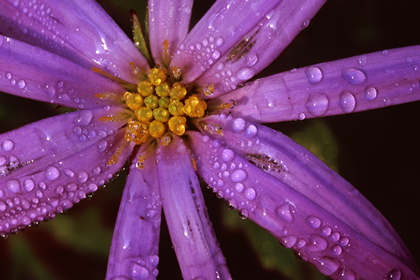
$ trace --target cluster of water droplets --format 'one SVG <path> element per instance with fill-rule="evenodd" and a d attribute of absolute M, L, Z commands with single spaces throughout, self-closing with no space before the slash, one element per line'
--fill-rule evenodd
<path fill-rule="evenodd" d="M 202 72 L 208 69 L 220 58 L 221 54 L 220 48 L 224 43 L 224 39 L 220 37 L 215 38 L 211 36 L 207 37 L 209 38 L 205 38 L 200 42 L 194 43 L 188 44 L 190 45 L 181 44 L 178 50 L 177 49 L 177 54 L 185 53 L 190 59 L 193 59 L 194 63 L 199 65 Z"/>
<path fill-rule="evenodd" d="M 91 153 L 104 153 L 103 162 L 89 165 L 89 167 L 84 168 L 76 154 L 64 160 L 51 161 L 46 167 L 37 162 L 43 158 L 29 161 L 20 159 L 21 153 L 17 143 L 10 139 L 3 139 L 0 144 L 0 178 L 5 187 L 0 190 L 0 234 L 6 236 L 9 232 L 14 232 L 32 224 L 54 217 L 56 213 L 60 213 L 69 208 L 74 204 L 85 198 L 97 190 L 99 186 L 104 185 L 108 180 L 112 179 L 113 175 L 105 164 L 110 157 L 109 151 L 105 152 L 106 146 L 113 146 L 102 139 L 113 131 L 96 130 L 92 122 L 93 114 L 89 111 L 80 111 L 72 124 L 65 124 L 73 127 L 69 132 L 68 136 L 81 142 L 91 141 L 91 143 L 97 143 L 95 150 L 95 145 L 91 146 Z M 22 176 L 20 171 L 25 168 L 33 168 L 32 174 Z M 49 136 L 44 136 L 45 145 L 51 145 Z M 46 155 L 50 159 L 55 155 Z M 87 151 L 86 156 L 89 156 Z"/>
<path fill-rule="evenodd" d="M 117 276 L 110 279 L 114 280 L 145 279 L 155 279 L 158 275 L 158 271 L 157 267 L 159 262 L 159 257 L 156 255 L 151 255 L 151 256 L 140 258 L 134 258 L 129 260 L 125 260 L 128 266 L 128 270 L 130 275 L 122 276 Z"/>

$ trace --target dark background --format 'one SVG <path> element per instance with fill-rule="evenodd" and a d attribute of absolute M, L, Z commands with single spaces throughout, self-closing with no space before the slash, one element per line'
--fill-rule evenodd
<path fill-rule="evenodd" d="M 289 135 L 303 134 L 304 143 L 311 143 L 336 152 L 331 161 L 340 174 L 354 185 L 385 215 L 400 234 L 420 264 L 420 241 L 419 213 L 420 149 L 419 115 L 420 103 L 416 102 L 378 110 L 325 118 L 320 121 L 310 120 L 278 124 L 272 126 Z M 0 274 L 2 279 L 104 279 L 107 257 L 114 223 L 126 175 L 123 171 L 115 181 L 96 193 L 92 199 L 84 200 L 66 213 L 51 221 L 41 223 L 39 227 L 27 229 L 23 232 L 0 241 Z M 377 0 L 359 0 L 355 1 L 330 1 L 321 10 L 311 23 L 262 75 L 267 75 L 313 64 L 380 50 L 419 44 L 420 25 L 419 20 L 420 0 L 385 1 Z M 216 198 L 211 191 L 203 188 L 212 221 L 234 279 L 322 279 L 309 265 L 294 260 L 293 253 L 280 247 L 271 249 L 269 241 L 261 243 L 262 251 L 258 249 L 257 241 L 265 240 L 264 233 L 256 233 L 250 222 L 237 219 L 237 224 L 232 225 L 230 215 L 238 216 L 234 211 L 227 211 L 223 201 Z M 0 94 L 0 132 L 4 132 L 22 125 L 55 114 L 55 108 L 49 105 Z M 159 279 L 181 279 L 179 268 L 164 224 L 162 229 Z M 139 9 L 141 1 L 117 1 L 105 0 L 99 2 L 129 35 L 130 29 L 128 8 Z M 278 251 L 279 259 L 292 257 L 293 263 L 286 263 L 293 270 L 285 271 L 266 266 L 268 256 L 272 257 L 272 250 Z M 325 130 L 326 137 L 333 137 L 326 142 L 335 144 L 317 143 L 310 131 L 312 127 L 321 125 Z M 211 4 L 196 3 L 193 13 L 195 22 Z"/>

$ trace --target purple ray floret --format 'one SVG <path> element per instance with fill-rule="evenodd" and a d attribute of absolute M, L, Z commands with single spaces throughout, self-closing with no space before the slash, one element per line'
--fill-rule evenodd
<path fill-rule="evenodd" d="M 293 249 L 300 258 L 311 263 L 322 273 L 334 279 L 419 279 L 419 269 L 408 249 L 391 225 L 362 194 L 308 151 L 281 133 L 260 124 L 358 112 L 420 100 L 420 45 L 377 52 L 310 66 L 250 81 L 258 73 L 271 63 L 308 24 L 325 2 L 303 0 L 217 1 L 196 25 L 189 31 L 193 0 L 150 0 L 148 14 L 150 52 L 154 65 L 149 65 L 148 60 L 94 0 L 59 1 L 41 0 L 34 6 L 30 0 L 0 2 L 0 90 L 10 94 L 72 108 L 73 112 L 44 119 L 0 135 L 0 235 L 4 236 L 49 219 L 69 208 L 110 180 L 129 161 L 129 172 L 116 223 L 107 268 L 107 279 L 154 279 L 158 276 L 160 223 L 164 214 L 184 279 L 231 279 L 227 264 L 213 231 L 199 183 L 199 177 L 233 208 L 271 233 L 283 246 Z"/>

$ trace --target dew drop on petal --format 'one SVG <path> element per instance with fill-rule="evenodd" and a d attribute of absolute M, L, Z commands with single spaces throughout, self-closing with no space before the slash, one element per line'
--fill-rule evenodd
<path fill-rule="evenodd" d="M 341 263 L 336 259 L 325 257 L 321 258 L 315 260 L 318 261 L 317 266 L 317 267 L 321 273 L 328 276 L 333 274 L 338 270 L 341 265 Z"/>
<path fill-rule="evenodd" d="M 247 188 L 245 191 L 245 197 L 250 200 L 254 200 L 256 197 L 256 192 L 254 188 Z"/>
<path fill-rule="evenodd" d="M 240 182 L 246 179 L 247 178 L 247 174 L 244 170 L 240 169 L 236 170 L 232 172 L 231 177 L 230 177 L 233 182 Z"/>
<path fill-rule="evenodd" d="M 354 272 L 350 269 L 346 267 L 343 267 L 339 270 L 338 275 L 340 275 L 340 280 L 355 280 L 356 278 L 356 276 Z"/>
<path fill-rule="evenodd" d="M 365 73 L 361 70 L 356 68 L 345 68 L 342 73 L 342 77 L 349 83 L 353 85 L 358 85 L 362 84 L 366 81 L 367 77 Z"/>
<path fill-rule="evenodd" d="M 320 68 L 315 66 L 310 66 L 305 69 L 305 73 L 310 84 L 314 84 L 318 83 L 322 80 L 323 76 L 323 74 Z"/>
<path fill-rule="evenodd" d="M 307 224 L 312 228 L 314 229 L 318 229 L 321 225 L 322 222 L 321 221 L 318 217 L 312 216 L 308 216 L 306 220 Z"/>
<path fill-rule="evenodd" d="M 107 147 L 108 144 L 107 141 L 103 140 L 99 142 L 98 147 L 98 152 L 100 152 L 100 153 L 105 151 Z"/>
<path fill-rule="evenodd" d="M 56 167 L 52 166 L 48 166 L 46 170 L 44 175 L 46 179 L 52 181 L 52 180 L 56 180 L 60 175 L 60 172 Z"/>
<path fill-rule="evenodd" d="M 23 185 L 25 190 L 28 191 L 28 192 L 33 190 L 35 185 L 33 180 L 31 179 L 27 179 L 25 180 Z"/>
<path fill-rule="evenodd" d="M 77 177 L 77 181 L 78 183 L 82 183 L 86 182 L 88 178 L 88 174 L 87 173 L 82 171 L 82 172 L 79 173 Z"/>
<path fill-rule="evenodd" d="M 376 88 L 371 86 L 367 87 L 366 88 L 364 91 L 364 98 L 369 101 L 371 101 L 375 99 L 377 97 L 378 93 Z"/>
<path fill-rule="evenodd" d="M 310 241 L 307 246 L 308 250 L 313 251 L 323 251 L 327 249 L 328 245 L 328 241 L 324 238 L 320 236 L 316 235 L 311 235 L 310 237 Z"/>
<path fill-rule="evenodd" d="M 296 210 L 294 206 L 291 204 L 287 202 L 275 209 L 277 216 L 278 216 L 283 220 L 287 222 L 291 222 L 294 220 L 293 215 L 293 214 Z"/>
<path fill-rule="evenodd" d="M 247 138 L 252 138 L 257 134 L 257 130 L 258 131 L 256 126 L 254 125 L 249 125 L 246 129 L 244 133 Z"/>
<path fill-rule="evenodd" d="M 399 269 L 395 269 L 391 271 L 387 274 L 386 279 L 387 280 L 400 280 L 402 275 L 400 270 Z"/>
<path fill-rule="evenodd" d="M 223 161 L 229 161 L 233 160 L 233 159 L 235 155 L 235 153 L 230 149 L 224 149 L 222 153 L 222 157 Z"/>
<path fill-rule="evenodd" d="M 6 185 L 9 191 L 10 191 L 14 193 L 20 192 L 20 182 L 17 180 L 13 180 L 15 179 L 7 181 Z"/>
<path fill-rule="evenodd" d="M 240 69 L 237 73 L 236 76 L 239 80 L 244 81 L 251 79 L 255 74 L 255 71 L 253 69 L 244 67 L 246 68 L 244 68 Z"/>
<path fill-rule="evenodd" d="M 17 82 L 17 86 L 21 89 L 22 89 L 26 86 L 26 82 L 23 80 L 18 80 Z"/>
<path fill-rule="evenodd" d="M 332 254 L 337 256 L 341 254 L 343 250 L 341 246 L 337 245 L 335 245 L 331 247 L 331 252 Z"/>
<path fill-rule="evenodd" d="M 239 193 L 241 193 L 244 189 L 244 185 L 242 183 L 239 183 L 235 184 L 235 190 Z"/>
<path fill-rule="evenodd" d="M 340 106 L 343 111 L 347 113 L 353 112 L 355 108 L 356 104 L 356 100 L 354 96 L 351 92 L 347 91 L 345 91 L 340 94 L 339 103 Z"/>
<path fill-rule="evenodd" d="M 76 124 L 81 126 L 85 126 L 89 124 L 91 122 L 93 115 L 91 111 L 87 110 L 83 110 L 79 112 L 79 117 L 80 118 L 76 119 Z"/>
<path fill-rule="evenodd" d="M 7 152 L 11 151 L 14 147 L 14 143 L 10 140 L 4 140 L 2 143 L 2 149 L 6 152 Z"/>
<path fill-rule="evenodd" d="M 283 237 L 282 237 L 279 239 L 281 244 L 285 247 L 288 248 L 289 248 L 293 247 L 296 243 L 297 242 L 297 238 L 295 236 L 291 235 Z"/>
<path fill-rule="evenodd" d="M 321 229 L 321 235 L 325 236 L 329 236 L 331 234 L 332 230 L 330 227 L 325 227 Z"/>
<path fill-rule="evenodd" d="M 316 116 L 320 116 L 324 114 L 325 114 L 329 107 L 329 100 L 327 96 L 323 93 L 311 93 L 305 105 L 306 105 L 307 111 Z"/>
<path fill-rule="evenodd" d="M 245 129 L 246 123 L 247 122 L 243 119 L 241 118 L 237 118 L 233 121 L 232 126 L 232 130 L 235 132 L 241 132 Z"/>

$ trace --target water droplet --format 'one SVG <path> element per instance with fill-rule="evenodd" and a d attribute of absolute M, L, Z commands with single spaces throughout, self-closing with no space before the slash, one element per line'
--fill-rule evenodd
<path fill-rule="evenodd" d="M 299 113 L 298 118 L 300 120 L 304 120 L 306 117 L 307 116 L 303 113 Z"/>
<path fill-rule="evenodd" d="M 295 213 L 296 209 L 293 205 L 287 202 L 280 206 L 275 210 L 277 215 L 283 220 L 287 222 L 292 222 L 294 218 L 293 217 L 293 213 Z"/>
<path fill-rule="evenodd" d="M 224 41 L 224 39 L 220 37 L 218 37 L 215 42 L 216 46 L 220 47 L 221 46 L 223 45 Z"/>
<path fill-rule="evenodd" d="M 247 188 L 245 191 L 245 197 L 250 200 L 254 200 L 256 197 L 256 192 L 254 188 Z"/>
<path fill-rule="evenodd" d="M 82 127 L 87 125 L 91 122 L 93 115 L 91 111 L 89 110 L 81 110 L 79 114 L 79 118 L 76 119 L 76 123 L 75 124 L 82 126 Z"/>
<path fill-rule="evenodd" d="M 338 241 L 340 238 L 341 237 L 339 233 L 337 232 L 335 232 L 330 235 L 330 239 L 333 241 Z"/>
<path fill-rule="evenodd" d="M 302 30 L 308 27 L 310 23 L 310 19 L 305 19 L 302 23 L 300 29 L 301 30 Z"/>
<path fill-rule="evenodd" d="M 235 155 L 235 153 L 230 149 L 225 149 L 224 151 L 223 149 L 222 155 L 222 159 L 225 161 L 229 161 L 233 160 L 233 159 Z"/>
<path fill-rule="evenodd" d="M 244 170 L 240 169 L 236 170 L 232 172 L 231 177 L 230 177 L 233 182 L 240 182 L 246 179 L 247 178 L 247 174 Z"/>
<path fill-rule="evenodd" d="M 324 114 L 325 114 L 329 107 L 329 100 L 327 96 L 325 94 L 321 93 L 311 93 L 305 105 L 306 105 L 307 111 L 316 116 L 320 116 Z"/>
<path fill-rule="evenodd" d="M 327 249 L 328 245 L 328 243 L 326 239 L 320 236 L 316 235 L 311 235 L 310 238 L 310 240 L 307 246 L 308 250 L 313 251 L 323 251 Z"/>
<path fill-rule="evenodd" d="M 98 145 L 98 152 L 100 152 L 100 153 L 105 151 L 107 147 L 107 143 L 104 139 L 103 141 L 100 141 Z"/>
<path fill-rule="evenodd" d="M 362 84 L 366 81 L 367 77 L 365 73 L 361 70 L 356 68 L 345 68 L 342 73 L 342 77 L 348 82 L 353 85 L 358 85 Z"/>
<path fill-rule="evenodd" d="M 335 245 L 331 247 L 331 250 L 332 254 L 337 256 L 341 254 L 343 250 L 341 246 L 337 245 Z"/>
<path fill-rule="evenodd" d="M 7 152 L 11 151 L 14 147 L 14 143 L 10 140 L 4 140 L 2 144 L 2 149 L 6 152 Z"/>
<path fill-rule="evenodd" d="M 305 73 L 310 84 L 314 84 L 318 83 L 322 80 L 323 76 L 323 74 L 320 68 L 315 66 L 310 66 L 305 69 Z"/>
<path fill-rule="evenodd" d="M 371 101 L 375 99 L 377 97 L 378 93 L 376 88 L 371 86 L 367 87 L 366 88 L 364 91 L 364 98 L 367 100 Z"/>
<path fill-rule="evenodd" d="M 321 273 L 328 276 L 331 275 L 337 271 L 341 265 L 341 263 L 336 259 L 325 257 L 317 259 L 314 260 L 318 261 L 317 267 Z"/>
<path fill-rule="evenodd" d="M 321 225 L 322 222 L 321 221 L 318 217 L 312 216 L 308 216 L 306 220 L 307 224 L 312 228 L 314 229 L 318 229 Z"/>
<path fill-rule="evenodd" d="M 21 89 L 22 89 L 26 86 L 26 82 L 23 80 L 18 80 L 17 82 L 17 86 Z"/>
<path fill-rule="evenodd" d="M 330 227 L 325 227 L 321 229 L 321 234 L 324 236 L 329 236 L 331 234 L 332 230 Z"/>
<path fill-rule="evenodd" d="M 31 179 L 26 179 L 24 182 L 24 188 L 27 192 L 28 190 L 28 192 L 33 190 L 35 185 L 33 180 Z"/>
<path fill-rule="evenodd" d="M 244 81 L 251 79 L 255 74 L 255 71 L 253 69 L 244 67 L 246 68 L 243 68 L 238 71 L 236 76 L 239 80 Z"/>
<path fill-rule="evenodd" d="M 3 201 L 0 201 L 0 211 L 2 211 L 6 210 L 7 206 Z"/>
<path fill-rule="evenodd" d="M 297 240 L 298 239 L 294 236 L 292 235 L 288 235 L 290 236 L 281 237 L 279 240 L 284 247 L 289 248 L 290 248 L 296 244 Z"/>
<path fill-rule="evenodd" d="M 151 255 L 153 256 L 149 256 L 149 262 L 153 267 L 157 267 L 157 266 L 159 262 L 159 257 L 156 255 Z"/>
<path fill-rule="evenodd" d="M 44 175 L 46 179 L 52 181 L 52 180 L 56 180 L 60 175 L 60 172 L 56 167 L 52 166 L 48 166 L 46 170 Z"/>
<path fill-rule="evenodd" d="M 400 280 L 402 275 L 401 271 L 399 269 L 395 269 L 391 271 L 387 274 L 386 279 L 387 280 Z"/>
<path fill-rule="evenodd" d="M 258 131 L 256 126 L 254 125 L 249 125 L 246 129 L 244 133 L 247 138 L 251 138 L 255 136 L 256 135 Z"/>
<path fill-rule="evenodd" d="M 356 278 L 355 273 L 350 269 L 346 267 L 342 267 L 338 273 L 338 275 L 341 277 L 338 279 L 343 280 L 355 280 Z"/>
<path fill-rule="evenodd" d="M 235 132 L 241 132 L 245 129 L 246 123 L 247 122 L 243 119 L 241 118 L 237 118 L 233 121 L 232 126 L 232 130 Z"/>
<path fill-rule="evenodd" d="M 216 60 L 220 57 L 221 54 L 220 51 L 216 50 L 215 49 L 211 55 L 212 58 Z"/>
<path fill-rule="evenodd" d="M 347 113 L 353 112 L 355 108 L 356 104 L 356 100 L 354 96 L 351 92 L 347 91 L 343 91 L 340 96 L 339 103 L 340 106 L 343 111 Z"/>
<path fill-rule="evenodd" d="M 246 65 L 250 67 L 255 65 L 258 61 L 258 56 L 254 53 L 249 54 L 246 58 Z"/>
<path fill-rule="evenodd" d="M 73 178 L 75 174 L 74 173 L 73 171 L 68 169 L 64 169 L 63 171 L 66 176 L 70 178 Z"/>
<path fill-rule="evenodd" d="M 9 180 L 9 182 L 8 180 L 6 184 L 8 189 L 8 190 L 14 193 L 20 192 L 20 182 L 17 180 Z"/>
<path fill-rule="evenodd" d="M 88 178 L 88 174 L 85 172 L 80 172 L 77 177 L 77 182 L 81 184 L 82 183 L 86 182 Z"/>
<path fill-rule="evenodd" d="M 339 240 L 339 244 L 342 246 L 347 246 L 349 243 L 349 239 L 347 237 L 343 237 Z"/>
<path fill-rule="evenodd" d="M 244 189 L 244 185 L 242 183 L 239 183 L 235 184 L 235 190 L 239 193 L 241 193 Z"/>
<path fill-rule="evenodd" d="M 244 209 L 243 209 L 239 211 L 239 215 L 241 219 L 247 219 L 249 215 L 248 210 Z"/>

